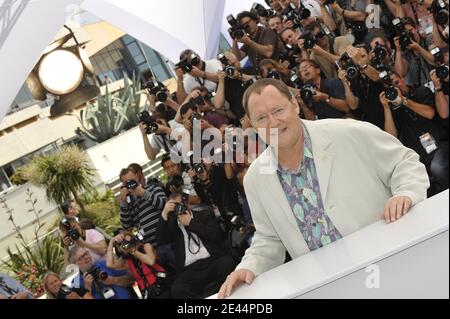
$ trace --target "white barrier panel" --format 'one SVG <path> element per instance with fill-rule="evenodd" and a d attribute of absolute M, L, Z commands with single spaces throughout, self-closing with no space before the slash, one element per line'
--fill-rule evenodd
<path fill-rule="evenodd" d="M 383 220 L 370 225 L 331 244 L 293 260 L 258 276 L 250 286 L 244 285 L 236 289 L 230 298 L 265 298 L 269 299 L 312 298 L 449 298 L 449 191 L 447 190 L 414 206 L 409 213 L 394 223 L 386 224 Z M 215 294 L 209 298 L 216 298 Z"/>

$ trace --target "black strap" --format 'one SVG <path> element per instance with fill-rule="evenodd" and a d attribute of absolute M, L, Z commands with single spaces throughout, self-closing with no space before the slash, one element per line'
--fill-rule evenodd
<path fill-rule="evenodd" d="M 203 79 L 203 83 L 202 80 L 200 78 L 196 77 L 195 80 L 197 82 L 201 85 L 200 86 L 204 87 L 205 85 L 206 79 Z M 206 66 L 206 62 L 203 62 L 201 70 L 205 72 Z"/>

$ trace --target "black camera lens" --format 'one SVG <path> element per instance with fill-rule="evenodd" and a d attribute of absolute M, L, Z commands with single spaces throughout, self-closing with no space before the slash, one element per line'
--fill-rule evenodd
<path fill-rule="evenodd" d="M 230 77 L 234 75 L 235 73 L 236 68 L 235 70 L 235 68 L 231 66 L 227 66 L 225 69 L 225 73 Z"/>
<path fill-rule="evenodd" d="M 311 105 L 311 104 L 313 101 L 313 97 L 315 94 L 315 90 L 313 86 L 309 84 L 305 84 L 302 88 L 300 92 L 300 95 L 302 99 L 307 105 Z"/>
<path fill-rule="evenodd" d="M 391 86 L 390 87 L 386 89 L 385 94 L 386 98 L 390 101 L 393 101 L 397 99 L 398 95 L 398 93 L 395 87 Z"/>
<path fill-rule="evenodd" d="M 91 267 L 86 273 L 91 275 L 94 279 L 95 280 L 102 280 L 102 281 L 107 279 L 108 278 L 108 274 L 100 269 L 98 268 L 95 265 Z"/>
<path fill-rule="evenodd" d="M 168 97 L 167 93 L 163 91 L 160 91 L 156 93 L 156 99 L 160 102 L 164 102 L 166 101 Z"/>
<path fill-rule="evenodd" d="M 68 231 L 68 235 L 73 241 L 77 241 L 80 237 L 80 235 L 78 231 L 76 229 L 70 228 Z"/>
<path fill-rule="evenodd" d="M 358 69 L 354 66 L 351 66 L 346 69 L 346 75 L 347 79 L 353 79 L 357 77 L 359 72 L 358 73 Z"/>
<path fill-rule="evenodd" d="M 200 95 L 192 99 L 193 103 L 198 106 L 202 106 L 205 105 L 205 98 L 202 96 Z"/>
<path fill-rule="evenodd" d="M 132 180 L 127 180 L 125 183 L 125 187 L 128 189 L 134 190 L 135 189 L 138 187 L 138 183 L 136 181 Z"/>
<path fill-rule="evenodd" d="M 242 39 L 240 38 L 244 37 L 244 30 L 240 29 L 238 29 L 234 31 L 234 37 L 237 39 Z"/>
<path fill-rule="evenodd" d="M 441 81 L 447 79 L 447 78 L 449 75 L 449 67 L 446 65 L 441 65 L 436 68 L 436 75 Z"/>

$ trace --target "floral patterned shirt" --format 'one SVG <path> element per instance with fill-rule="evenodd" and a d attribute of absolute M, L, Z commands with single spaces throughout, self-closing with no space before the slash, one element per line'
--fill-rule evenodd
<path fill-rule="evenodd" d="M 335 227 L 325 211 L 321 196 L 312 150 L 312 144 L 308 133 L 304 125 L 302 125 L 304 138 L 304 155 L 298 171 L 286 170 L 279 166 L 277 171 L 278 177 L 295 217 L 300 230 L 310 250 L 311 251 L 326 245 L 343 237 Z"/>

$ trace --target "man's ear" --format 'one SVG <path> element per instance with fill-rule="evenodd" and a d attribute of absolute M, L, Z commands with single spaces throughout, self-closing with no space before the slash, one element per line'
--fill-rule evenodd
<path fill-rule="evenodd" d="M 296 96 L 292 95 L 291 102 L 294 106 L 295 108 L 296 114 L 300 114 L 300 108 L 298 102 L 295 97 Z"/>

